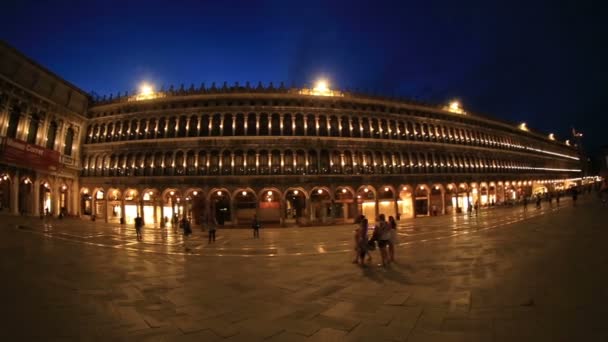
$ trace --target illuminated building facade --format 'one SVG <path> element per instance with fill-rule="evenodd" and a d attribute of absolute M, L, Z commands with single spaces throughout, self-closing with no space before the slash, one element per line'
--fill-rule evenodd
<path fill-rule="evenodd" d="M 387 99 L 333 90 L 325 83 L 310 89 L 244 85 L 179 88 L 156 92 L 150 87 L 135 95 L 88 101 L 80 112 L 82 134 L 76 136 L 75 168 L 79 173 L 70 189 L 77 185 L 70 213 L 116 222 L 123 218 L 130 223 L 139 212 L 146 224 L 159 223 L 175 214 L 188 216 L 197 221 L 214 219 L 227 225 L 247 225 L 255 212 L 262 221 L 289 225 L 334 222 L 350 222 L 361 213 L 373 219 L 379 212 L 405 219 L 423 215 L 458 213 L 477 201 L 481 206 L 499 204 L 521 198 L 524 194 L 566 187 L 581 175 L 577 149 L 565 143 L 517 125 L 466 112 L 458 102 L 444 107 L 394 99 Z"/>
<path fill-rule="evenodd" d="M 73 213 L 78 213 L 80 153 L 82 135 L 87 119 L 86 115 L 89 98 L 85 93 L 5 44 L 0 43 L 0 207 L 2 211 L 17 214 L 36 215 L 47 212 L 54 215 Z"/>

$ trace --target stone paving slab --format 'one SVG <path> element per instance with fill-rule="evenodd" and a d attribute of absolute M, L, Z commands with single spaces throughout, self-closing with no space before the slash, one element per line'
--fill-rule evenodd
<path fill-rule="evenodd" d="M 149 240 L 139 244 L 130 230 L 89 224 L 72 225 L 79 221 L 64 220 L 49 227 L 34 219 L 3 216 L 0 228 L 0 268 L 4 281 L 0 283 L 0 294 L 4 309 L 0 325 L 0 340 L 167 341 L 516 341 L 608 341 L 608 299 L 605 243 L 608 239 L 608 213 L 591 199 L 583 197 L 576 208 L 566 206 L 525 214 L 514 209 L 488 211 L 473 219 L 458 217 L 454 226 L 447 217 L 431 218 L 413 223 L 401 222 L 403 243 L 397 250 L 397 262 L 386 269 L 375 266 L 380 257 L 374 253 L 374 264 L 364 268 L 350 264 L 352 227 L 264 230 L 261 241 L 251 240 L 247 230 L 229 231 L 217 245 L 201 248 L 206 254 L 184 253 L 178 236 L 169 235 L 163 240 L 148 234 Z M 272 258 L 250 249 L 276 249 L 280 254 Z M 201 246 L 206 243 L 204 236 L 197 236 L 191 244 Z M 230 248 L 230 252 L 221 257 L 221 248 Z M 108 238 L 120 244 L 103 245 Z M 316 248 L 320 243 L 327 247 L 323 252 Z M 449 231 L 463 232 L 451 237 Z"/>

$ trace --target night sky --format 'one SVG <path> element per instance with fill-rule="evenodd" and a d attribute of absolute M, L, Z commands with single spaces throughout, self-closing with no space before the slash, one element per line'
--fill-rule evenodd
<path fill-rule="evenodd" d="M 598 146 L 607 144 L 608 116 L 605 112 L 608 100 L 605 96 L 608 82 L 608 31 L 603 8 L 583 1 L 513 2 L 423 1 L 402 2 L 312 1 L 98 1 L 10 1 L 4 1 L 0 15 L 0 38 L 83 90 L 103 95 L 134 90 L 144 80 L 159 86 L 221 83 L 270 82 L 310 86 L 318 77 L 326 77 L 334 88 L 348 88 L 387 95 L 398 95 L 440 104 L 454 98 L 461 99 L 466 111 L 482 113 L 514 122 L 526 121 L 529 127 L 548 133 L 554 131 L 561 140 L 568 138 L 573 126 L 585 134 L 584 147 L 593 153 Z"/>

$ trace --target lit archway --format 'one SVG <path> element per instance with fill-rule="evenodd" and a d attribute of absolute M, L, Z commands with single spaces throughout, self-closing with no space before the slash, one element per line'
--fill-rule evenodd
<path fill-rule="evenodd" d="M 331 208 L 331 195 L 329 191 L 326 187 L 316 187 L 312 189 L 310 197 L 311 207 L 311 221 L 316 222 L 327 222 L 331 219 L 333 214 Z"/>
<path fill-rule="evenodd" d="M 290 188 L 286 190 L 284 195 L 285 201 L 285 217 L 286 223 L 300 223 L 300 220 L 305 216 L 306 206 L 306 202 L 307 194 L 305 190 L 301 188 Z"/>
<path fill-rule="evenodd" d="M 216 224 L 223 226 L 227 222 L 232 220 L 232 214 L 230 193 L 225 189 L 214 189 L 209 193 L 210 215 Z"/>
<path fill-rule="evenodd" d="M 377 192 L 378 204 L 378 210 L 379 214 L 384 214 L 387 219 L 391 216 L 396 217 L 397 215 L 397 211 L 395 199 L 395 191 L 393 187 L 389 185 L 385 185 L 380 187 Z"/>
<path fill-rule="evenodd" d="M 414 218 L 414 213 L 413 198 L 412 193 L 413 187 L 410 185 L 406 185 L 404 184 L 399 186 L 399 195 L 398 206 L 399 210 L 397 215 L 398 219 L 409 218 Z"/>
<path fill-rule="evenodd" d="M 339 220 L 344 221 L 350 220 L 354 220 L 357 212 L 356 203 L 353 188 L 346 186 L 336 188 L 334 195 L 335 202 L 334 208 L 335 212 L 334 217 Z"/>
<path fill-rule="evenodd" d="M 357 191 L 356 196 L 358 204 L 358 212 L 363 215 L 367 218 L 369 222 L 375 222 L 378 214 L 376 203 L 376 189 L 370 185 L 360 186 Z"/>
<path fill-rule="evenodd" d="M 277 188 L 265 188 L 259 193 L 258 198 L 258 221 L 264 222 L 279 223 L 281 220 L 281 195 Z"/>
<path fill-rule="evenodd" d="M 258 197 L 256 193 L 250 188 L 241 188 L 234 192 L 232 196 L 234 204 L 234 209 L 235 211 L 234 216 L 237 221 L 241 223 L 246 223 L 251 221 L 253 217 L 257 212 L 258 204 Z"/>
<path fill-rule="evenodd" d="M 415 216 L 428 216 L 430 213 L 430 208 L 429 204 L 430 200 L 430 190 L 428 186 L 424 184 L 420 184 L 415 186 L 414 193 L 414 210 Z"/>

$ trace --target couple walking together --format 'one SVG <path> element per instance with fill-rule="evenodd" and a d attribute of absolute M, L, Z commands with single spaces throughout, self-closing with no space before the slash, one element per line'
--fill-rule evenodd
<path fill-rule="evenodd" d="M 394 262 L 394 251 L 396 243 L 397 233 L 396 229 L 397 225 L 394 217 L 389 216 L 389 221 L 387 222 L 384 214 L 380 214 L 377 219 L 372 235 L 371 239 L 368 239 L 369 222 L 362 214 L 359 218 L 359 226 L 355 231 L 355 246 L 356 256 L 352 263 L 364 265 L 366 256 L 368 263 L 371 263 L 371 256 L 370 252 L 376 248 L 376 242 L 380 253 L 382 262 L 381 266 L 387 266 L 390 262 Z"/>

